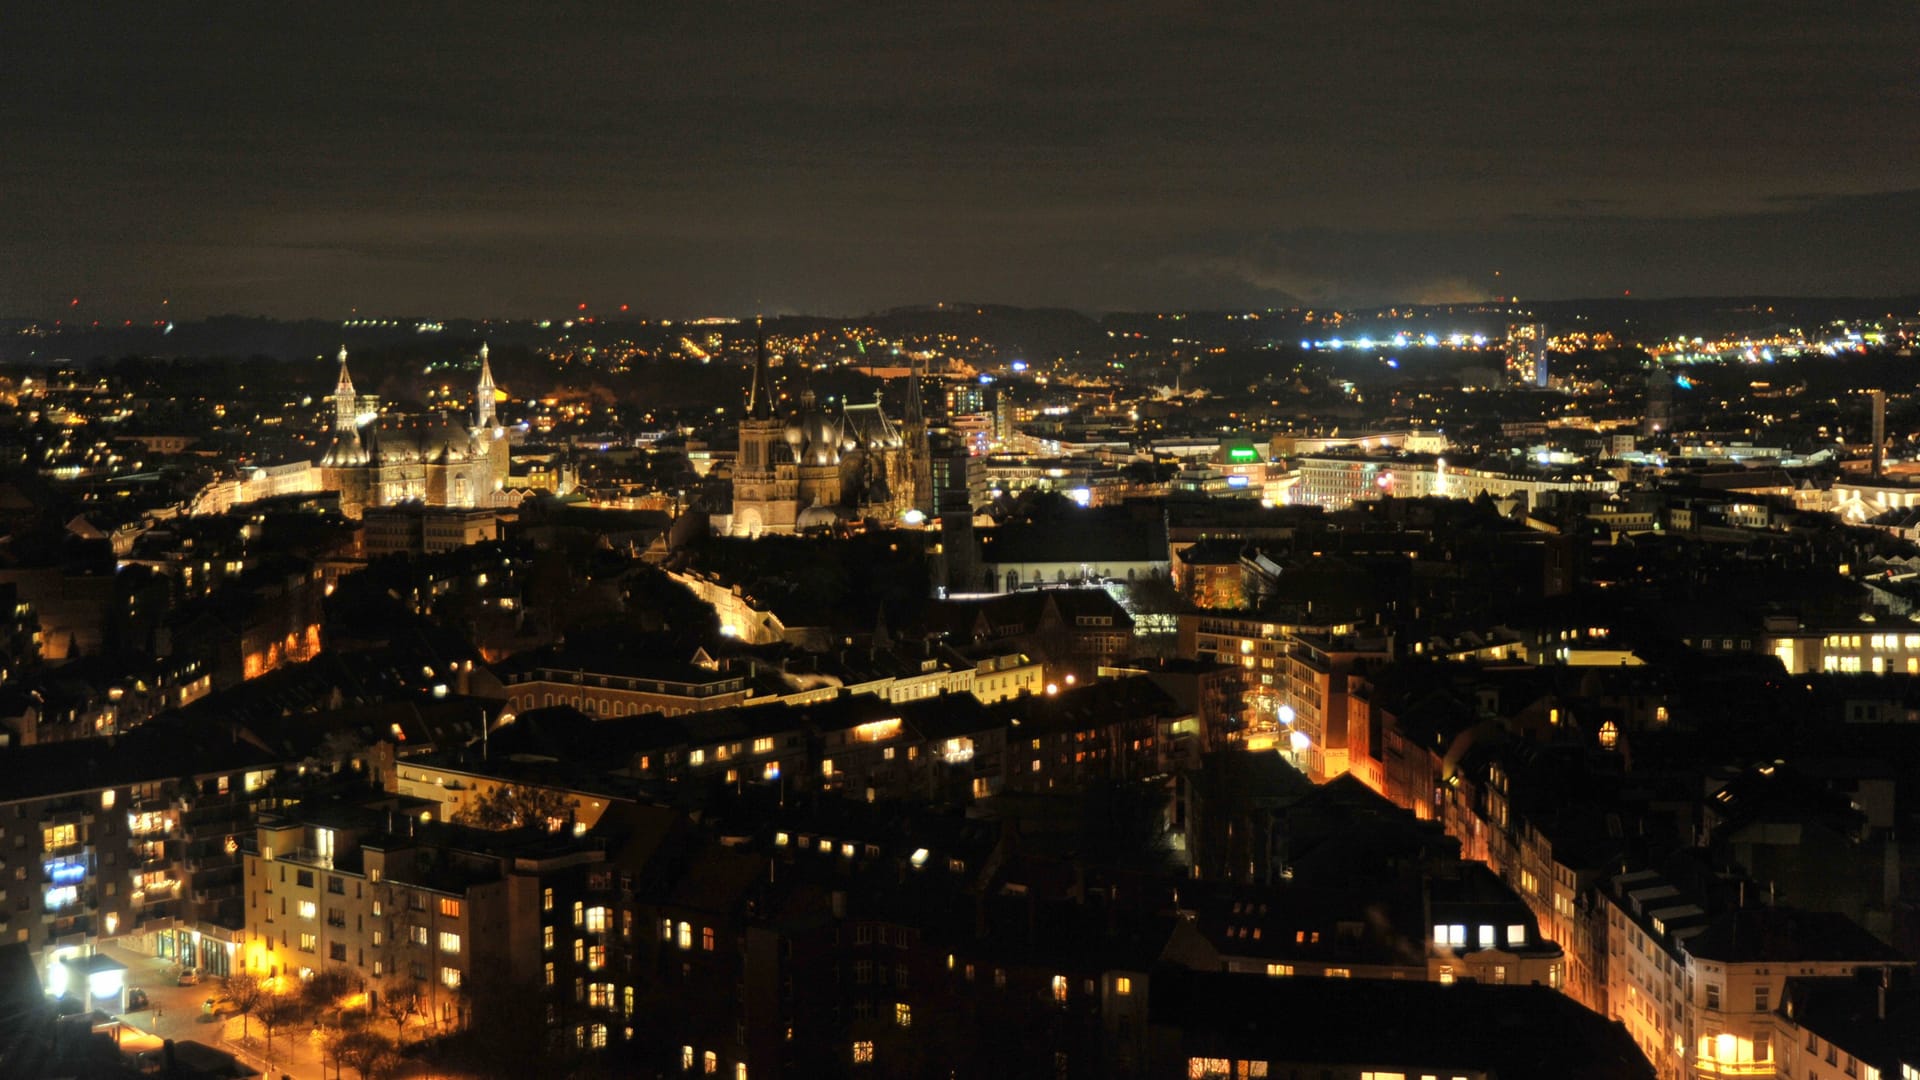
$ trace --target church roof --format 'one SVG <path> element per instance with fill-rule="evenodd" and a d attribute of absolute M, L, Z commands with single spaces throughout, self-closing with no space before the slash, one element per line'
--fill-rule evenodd
<path fill-rule="evenodd" d="M 846 436 L 862 446 L 869 447 L 888 447 L 899 446 L 902 440 L 898 429 L 886 415 L 880 403 L 877 399 L 869 404 L 848 404 L 843 411 L 843 423 Z"/>

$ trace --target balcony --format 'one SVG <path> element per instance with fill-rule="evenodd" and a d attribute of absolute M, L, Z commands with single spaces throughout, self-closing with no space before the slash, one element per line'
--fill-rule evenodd
<path fill-rule="evenodd" d="M 196 903 L 218 903 L 228 900 L 235 900 L 244 896 L 244 890 L 239 883 L 201 886 L 197 884 L 191 889 L 189 894 Z"/>
<path fill-rule="evenodd" d="M 1776 1060 L 1757 1062 L 1717 1061 L 1711 1058 L 1700 1058 L 1695 1063 L 1696 1072 L 1700 1076 L 1731 1077 L 1773 1077 L 1777 1075 L 1780 1062 Z"/>
<path fill-rule="evenodd" d="M 138 905 L 149 905 L 174 899 L 178 897 L 181 891 L 178 879 L 149 885 L 142 889 L 135 889 L 129 895 L 131 900 Z"/>

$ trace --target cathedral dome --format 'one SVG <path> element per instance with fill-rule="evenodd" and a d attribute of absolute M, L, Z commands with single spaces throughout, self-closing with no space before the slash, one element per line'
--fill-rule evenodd
<path fill-rule="evenodd" d="M 800 464 L 826 465 L 837 464 L 840 458 L 842 437 L 840 426 L 833 416 L 820 409 L 807 409 L 796 415 L 787 427 L 786 440 Z"/>
<path fill-rule="evenodd" d="M 350 428 L 345 431 L 335 433 L 321 460 L 321 465 L 329 467 L 356 467 L 368 464 L 369 456 L 357 430 Z"/>

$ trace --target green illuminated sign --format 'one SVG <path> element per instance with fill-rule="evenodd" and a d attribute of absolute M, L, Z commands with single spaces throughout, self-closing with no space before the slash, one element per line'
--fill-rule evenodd
<path fill-rule="evenodd" d="M 1229 461 L 1235 463 L 1253 462 L 1259 459 L 1258 453 L 1255 449 L 1247 447 L 1230 448 L 1228 455 Z"/>

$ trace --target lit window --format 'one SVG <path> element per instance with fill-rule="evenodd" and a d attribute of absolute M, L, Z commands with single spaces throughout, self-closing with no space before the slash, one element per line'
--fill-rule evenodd
<path fill-rule="evenodd" d="M 585 944 L 584 939 L 574 939 L 574 962 L 577 964 L 584 963 L 585 953 Z"/>
<path fill-rule="evenodd" d="M 442 983 L 449 988 L 456 989 L 460 988 L 462 975 L 459 969 L 448 966 L 441 969 L 440 978 Z"/>
<path fill-rule="evenodd" d="M 1493 948 L 1496 943 L 1496 928 L 1490 924 L 1481 924 L 1478 929 L 1478 943 L 1480 948 Z"/>
<path fill-rule="evenodd" d="M 552 887 L 548 887 L 543 890 L 543 898 L 542 911 L 552 911 L 554 902 L 554 895 Z"/>
<path fill-rule="evenodd" d="M 555 944 L 555 932 L 554 928 L 550 926 L 543 927 L 543 949 L 546 951 L 552 951 Z"/>
<path fill-rule="evenodd" d="M 1191 1080 L 1231 1080 L 1232 1075 L 1230 1059 L 1222 1058 L 1194 1057 L 1189 1059 L 1187 1077 Z"/>
<path fill-rule="evenodd" d="M 715 947 L 715 932 L 713 928 L 709 926 L 702 928 L 702 947 L 703 951 L 714 951 Z"/>
<path fill-rule="evenodd" d="M 665 918 L 662 922 L 662 941 L 671 942 L 674 936 L 673 931 L 673 921 Z"/>
<path fill-rule="evenodd" d="M 555 985 L 555 965 L 553 961 L 547 961 L 544 966 L 545 984 L 550 987 Z"/>
<path fill-rule="evenodd" d="M 683 1045 L 681 1057 L 683 1071 L 689 1071 L 693 1068 L 695 1053 L 694 1048 L 689 1045 Z"/>
<path fill-rule="evenodd" d="M 770 737 L 761 737 L 755 739 L 753 745 L 753 753 L 767 753 L 772 751 L 774 747 L 774 740 Z"/>
<path fill-rule="evenodd" d="M 1524 924 L 1509 924 L 1506 931 L 1506 941 L 1509 946 L 1517 946 L 1524 945 L 1526 940 L 1526 929 Z"/>
<path fill-rule="evenodd" d="M 456 954 L 460 952 L 461 943 L 459 934 L 450 932 L 441 932 L 439 936 L 439 948 L 443 953 Z"/>
<path fill-rule="evenodd" d="M 598 971 L 606 966 L 606 946 L 597 944 L 588 948 L 587 965 L 590 970 Z"/>
<path fill-rule="evenodd" d="M 1114 988 L 1116 994 L 1122 996 L 1127 996 L 1131 994 L 1131 977 L 1121 976 L 1115 979 Z"/>
<path fill-rule="evenodd" d="M 911 1027 L 912 1023 L 911 1007 L 908 1003 L 898 1002 L 895 1006 L 895 1023 L 902 1028 Z"/>
<path fill-rule="evenodd" d="M 442 897 L 439 902 L 439 912 L 444 917 L 460 919 L 463 905 L 459 899 Z"/>
<path fill-rule="evenodd" d="M 316 918 L 317 910 L 316 903 L 312 901 L 300 901 L 298 904 L 298 914 L 300 918 L 308 920 Z"/>
<path fill-rule="evenodd" d="M 1290 976 L 1294 974 L 1294 969 L 1292 964 L 1268 963 L 1266 967 L 1266 975 L 1274 977 Z"/>
<path fill-rule="evenodd" d="M 1068 979 L 1063 975 L 1055 975 L 1052 979 L 1052 997 L 1055 1002 L 1064 1004 L 1068 999 Z"/>
<path fill-rule="evenodd" d="M 1452 966 L 1448 965 L 1443 965 L 1439 968 L 1438 981 L 1441 985 L 1451 985 L 1454 981 L 1454 972 Z"/>
<path fill-rule="evenodd" d="M 595 907 L 586 911 L 585 926 L 589 932 L 605 932 L 609 927 L 609 913 L 606 907 Z"/>
<path fill-rule="evenodd" d="M 852 1045 L 852 1060 L 855 1065 L 873 1064 L 874 1056 L 874 1045 L 872 1041 L 855 1041 Z"/>
<path fill-rule="evenodd" d="M 575 901 L 573 905 L 573 925 L 579 927 L 584 925 L 584 906 L 582 901 Z"/>
<path fill-rule="evenodd" d="M 56 849 L 75 845 L 78 841 L 76 825 L 71 824 L 64 824 L 44 828 L 43 833 L 43 844 L 44 850 L 51 851 Z"/>
<path fill-rule="evenodd" d="M 100 802 L 102 810 L 110 810 L 115 806 L 116 792 L 112 789 L 106 789 L 101 792 Z"/>
<path fill-rule="evenodd" d="M 703 1058 L 702 1072 L 706 1075 L 713 1075 L 717 1073 L 718 1069 L 718 1060 L 716 1052 L 709 1050 L 704 1053 Z"/>
<path fill-rule="evenodd" d="M 311 933 L 301 933 L 299 939 L 299 947 L 301 951 L 310 953 L 316 951 L 317 939 L 315 935 Z"/>
<path fill-rule="evenodd" d="M 678 946 L 684 950 L 690 950 L 692 946 L 692 931 L 690 923 L 683 921 L 678 924 Z"/>

